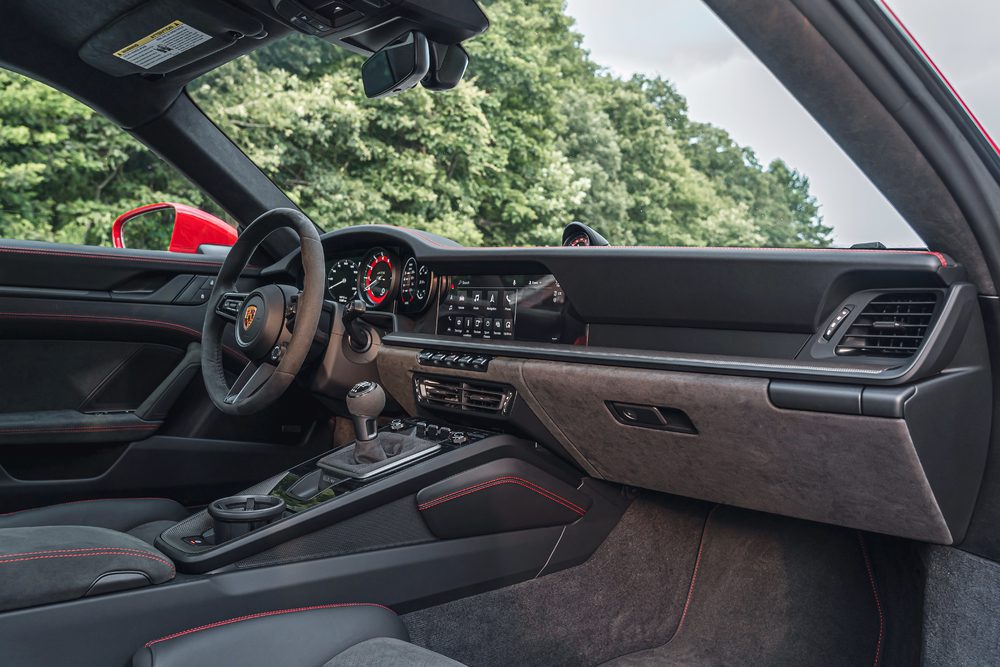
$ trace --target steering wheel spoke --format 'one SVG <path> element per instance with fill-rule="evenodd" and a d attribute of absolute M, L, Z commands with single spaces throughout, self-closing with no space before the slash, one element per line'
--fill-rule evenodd
<path fill-rule="evenodd" d="M 220 268 L 202 328 L 202 375 L 209 398 L 221 412 L 231 415 L 244 415 L 256 413 L 274 403 L 292 383 L 305 362 L 316 336 L 322 314 L 326 278 L 323 246 L 316 226 L 299 210 L 288 208 L 277 208 L 264 213 L 242 231 Z M 248 262 L 256 249 L 270 234 L 279 229 L 291 230 L 299 239 L 302 271 L 300 293 L 277 278 L 271 281 L 263 274 L 249 275 L 243 284 L 255 284 L 249 293 L 238 292 L 237 284 Z M 223 363 L 223 340 L 231 334 L 240 351 L 250 360 L 232 387 L 228 386 L 226 370 Z M 290 311 L 294 311 L 294 329 L 287 327 Z M 276 346 L 279 350 L 274 359 L 269 358 Z"/>
<path fill-rule="evenodd" d="M 240 310 L 248 294 L 235 292 L 227 292 L 220 295 L 215 307 L 215 313 L 222 318 L 232 322 L 236 322 Z"/>
<path fill-rule="evenodd" d="M 233 404 L 240 400 L 245 400 L 257 392 L 274 374 L 276 367 L 266 362 L 258 364 L 252 361 L 245 366 L 225 398 L 225 403 Z"/>

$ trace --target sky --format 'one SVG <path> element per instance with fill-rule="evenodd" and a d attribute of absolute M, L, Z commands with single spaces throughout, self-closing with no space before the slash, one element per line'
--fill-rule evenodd
<path fill-rule="evenodd" d="M 779 157 L 808 177 L 826 225 L 833 227 L 834 246 L 847 246 L 858 242 L 881 241 L 890 247 L 911 247 L 924 245 L 897 212 L 827 134 L 726 26 L 700 0 L 568 0 L 567 12 L 574 18 L 594 61 L 621 77 L 637 73 L 660 75 L 672 81 L 688 101 L 690 117 L 725 128 L 738 143 L 752 147 L 764 164 Z M 1000 18 L 1000 2 L 957 0 L 889 0 L 892 8 L 925 48 L 995 139 L 1000 137 L 1000 47 L 990 33 Z"/>

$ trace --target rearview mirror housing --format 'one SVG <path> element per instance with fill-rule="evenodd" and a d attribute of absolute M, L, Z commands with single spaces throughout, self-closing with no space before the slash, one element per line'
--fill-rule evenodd
<path fill-rule="evenodd" d="M 362 77 L 365 93 L 368 98 L 376 98 L 394 95 L 414 87 L 428 74 L 431 64 L 429 41 L 421 32 L 411 31 L 378 51 L 362 65 Z"/>

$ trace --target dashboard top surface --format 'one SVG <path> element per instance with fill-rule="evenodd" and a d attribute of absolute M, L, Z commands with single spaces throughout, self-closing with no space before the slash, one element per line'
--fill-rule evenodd
<path fill-rule="evenodd" d="M 902 378 L 909 375 L 905 361 L 864 357 L 842 358 L 827 352 L 816 336 L 855 295 L 886 290 L 927 290 L 939 302 L 936 318 L 957 309 L 950 288 L 963 282 L 965 271 L 948 256 L 928 251 L 821 249 L 613 247 L 466 248 L 430 233 L 382 225 L 365 225 L 329 232 L 322 237 L 327 263 L 328 285 L 345 291 L 327 297 L 340 303 L 359 295 L 371 310 L 386 310 L 407 321 L 386 343 L 414 345 L 403 334 L 440 341 L 465 340 L 471 345 L 502 344 L 512 352 L 528 352 L 529 346 L 560 344 L 570 348 L 557 357 L 591 343 L 595 350 L 627 350 L 638 355 L 714 355 L 729 359 L 772 359 L 815 368 L 816 372 L 872 367 L 871 373 L 832 373 L 833 377 Z M 532 276 L 551 287 L 536 308 L 518 306 L 517 313 L 470 308 L 475 299 L 528 299 L 526 285 L 516 287 L 508 281 Z M 298 256 L 295 252 L 263 271 L 261 276 L 298 275 Z"/>

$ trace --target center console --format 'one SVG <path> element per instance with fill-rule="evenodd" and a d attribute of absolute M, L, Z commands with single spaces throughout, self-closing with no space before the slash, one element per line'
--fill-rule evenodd
<path fill-rule="evenodd" d="M 440 482 L 502 459 L 531 460 L 531 467 L 552 465 L 534 460 L 539 456 L 529 444 L 515 437 L 478 428 L 469 428 L 433 419 L 410 417 L 391 419 L 381 429 L 377 426 L 385 400 L 382 388 L 374 382 L 360 382 L 350 392 L 347 403 L 355 428 L 355 442 L 302 464 L 233 496 L 215 501 L 205 509 L 161 533 L 155 545 L 174 560 L 182 571 L 197 573 L 217 569 L 373 509 L 412 496 L 412 510 L 417 510 L 416 494 Z M 567 481 L 541 479 L 540 484 L 568 486 L 562 494 L 571 495 L 577 492 L 566 483 L 573 477 L 561 470 Z M 407 509 L 426 533 L 422 516 Z M 577 498 L 576 507 L 587 505 L 587 498 Z"/>

